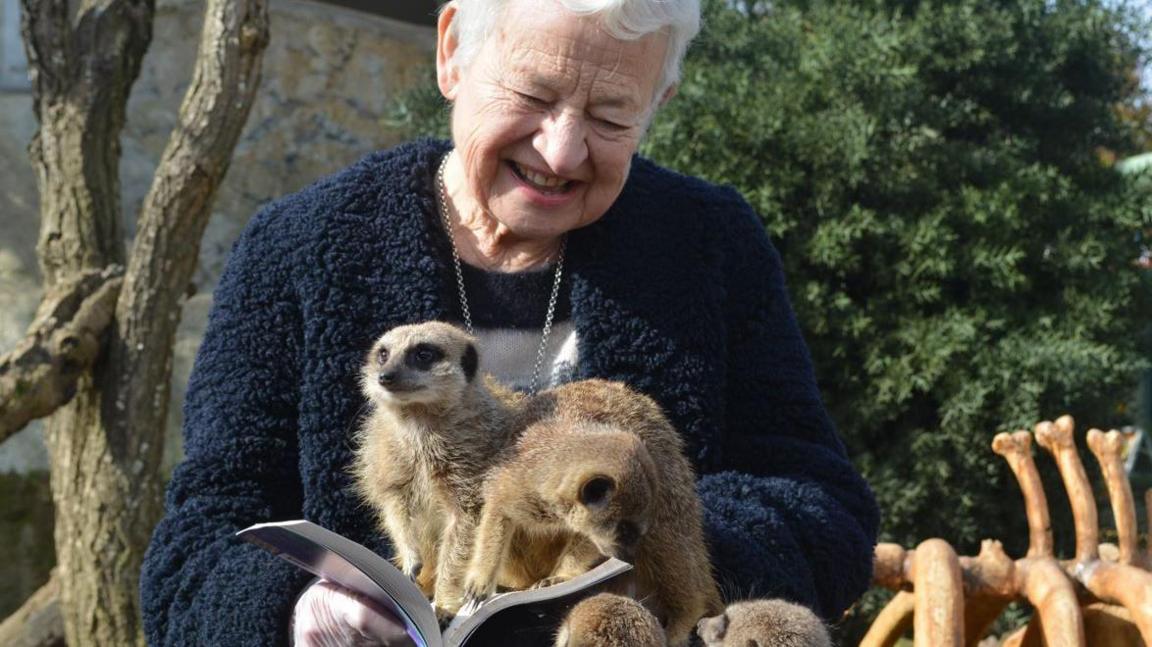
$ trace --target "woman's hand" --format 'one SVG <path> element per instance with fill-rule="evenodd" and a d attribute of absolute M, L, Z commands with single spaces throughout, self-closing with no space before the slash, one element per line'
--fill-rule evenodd
<path fill-rule="evenodd" d="M 318 580 L 310 585 L 297 601 L 294 611 L 293 640 L 296 647 L 365 647 L 369 646 L 392 647 L 415 647 L 404 626 L 393 614 L 379 607 L 362 596 L 324 580 Z"/>

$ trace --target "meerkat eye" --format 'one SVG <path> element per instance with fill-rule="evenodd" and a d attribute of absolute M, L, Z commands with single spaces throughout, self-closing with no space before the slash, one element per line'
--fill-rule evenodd
<path fill-rule="evenodd" d="M 377 352 L 377 360 L 379 364 L 384 364 L 388 361 L 389 357 L 389 350 L 385 347 L 380 347 Z"/>
<path fill-rule="evenodd" d="M 606 475 L 596 475 L 583 483 L 578 494 L 578 501 L 586 507 L 596 509 L 606 507 L 616 486 L 615 481 Z"/>
<path fill-rule="evenodd" d="M 445 355 L 443 351 L 436 346 L 431 344 L 421 343 L 409 350 L 405 357 L 406 364 L 412 368 L 419 370 L 429 370 L 433 364 L 443 359 Z"/>

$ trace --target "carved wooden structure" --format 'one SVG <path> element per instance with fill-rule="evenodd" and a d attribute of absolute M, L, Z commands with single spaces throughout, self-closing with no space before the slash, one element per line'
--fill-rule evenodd
<path fill-rule="evenodd" d="M 1122 465 L 1123 437 L 1118 431 L 1088 430 L 1087 444 L 1101 466 L 1116 522 L 1117 544 L 1100 544 L 1096 503 L 1073 438 L 1073 419 L 1067 415 L 1053 422 L 1041 422 L 1030 432 L 1001 433 L 994 438 L 991 449 L 1005 458 L 1021 486 L 1030 533 L 1028 554 L 1018 560 L 1009 559 L 999 541 L 985 540 L 977 557 L 960 556 L 942 539 L 928 539 L 912 551 L 890 543 L 876 548 L 874 584 L 898 591 L 862 641 L 861 647 L 890 647 L 912 626 L 917 647 L 975 646 L 1002 610 L 1012 601 L 1027 600 L 1036 610 L 1029 624 L 1005 639 L 1001 647 L 1050 646 L 1110 647 L 1152 645 L 1152 553 L 1139 551 L 1133 495 Z M 1055 558 L 1048 505 L 1031 452 L 1032 437 L 1055 458 L 1073 509 L 1076 541 L 1075 557 L 1064 561 Z M 1152 511 L 1152 490 L 1146 493 L 1146 505 Z"/>

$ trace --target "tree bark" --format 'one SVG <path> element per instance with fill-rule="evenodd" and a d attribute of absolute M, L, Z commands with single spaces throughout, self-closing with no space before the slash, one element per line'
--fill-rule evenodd
<path fill-rule="evenodd" d="M 143 643 L 138 606 L 138 581 L 143 554 L 162 506 L 161 464 L 174 339 L 184 294 L 194 268 L 215 191 L 222 179 L 259 85 L 260 60 L 268 38 L 267 0 L 208 0 L 199 54 L 180 115 L 138 219 L 137 233 L 117 303 L 106 350 L 90 374 L 80 376 L 76 397 L 52 416 L 45 429 L 51 462 L 61 609 L 69 644 L 124 646 Z M 82 0 L 76 20 L 68 20 L 67 0 L 24 0 L 24 30 L 40 128 L 29 149 L 40 183 L 42 226 L 38 251 L 47 289 L 68 274 L 122 260 L 118 173 L 119 141 L 128 94 L 150 40 L 155 0 Z"/>
<path fill-rule="evenodd" d="M 90 370 L 101 349 L 101 339 L 112 318 L 122 281 L 120 268 L 114 267 L 102 272 L 87 272 L 76 278 L 60 283 L 44 297 L 25 338 L 12 352 L 0 358 L 0 444 L 32 420 L 49 415 L 71 399 L 75 393 L 79 376 Z"/>
<path fill-rule="evenodd" d="M 82 0 L 72 18 L 68 0 L 22 0 L 23 31 L 33 88 L 34 108 L 41 124 L 29 148 L 39 188 L 41 225 L 37 249 L 47 294 L 68 276 L 124 262 L 120 216 L 119 143 L 128 95 L 151 39 L 153 0 Z M 140 532 L 132 530 L 134 512 L 120 512 L 132 502 L 130 464 L 108 450 L 111 444 L 101 429 L 101 389 L 90 373 L 78 377 L 76 396 L 47 421 L 45 432 L 52 468 L 51 480 L 56 513 L 56 544 L 65 632 L 71 644 L 134 644 L 140 641 L 135 591 L 139 559 L 131 548 Z M 87 509 L 88 537 L 74 535 L 76 506 Z M 119 491 L 114 502 L 108 490 Z"/>
<path fill-rule="evenodd" d="M 0 624 L 0 644 L 9 647 L 66 647 L 60 610 L 59 597 L 59 575 L 54 569 L 48 582 L 40 589 L 19 609 Z"/>

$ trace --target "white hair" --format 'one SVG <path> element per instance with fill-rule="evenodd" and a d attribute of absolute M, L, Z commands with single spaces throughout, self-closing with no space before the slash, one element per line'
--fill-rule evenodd
<path fill-rule="evenodd" d="M 668 47 L 656 96 L 660 96 L 680 78 L 681 64 L 690 42 L 700 30 L 700 0 L 555 0 L 566 9 L 577 15 L 594 15 L 598 17 L 603 28 L 614 37 L 623 40 L 634 40 L 654 32 L 665 30 L 668 35 Z M 485 41 L 494 31 L 507 0 L 456 0 L 457 13 L 451 27 L 459 45 L 454 57 L 456 64 L 466 67 L 470 63 Z"/>

